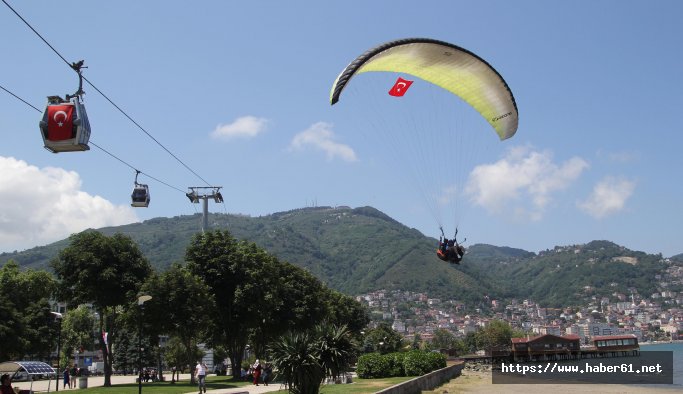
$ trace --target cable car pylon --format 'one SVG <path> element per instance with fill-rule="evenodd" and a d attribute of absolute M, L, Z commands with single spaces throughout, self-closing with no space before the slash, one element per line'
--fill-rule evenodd
<path fill-rule="evenodd" d="M 208 200 L 213 199 L 217 203 L 221 203 L 224 201 L 222 196 L 220 192 L 221 186 L 212 186 L 208 187 L 187 187 L 191 191 L 185 194 L 192 203 L 199 203 L 199 199 L 203 201 L 203 209 L 202 232 L 205 232 L 208 227 Z M 209 193 L 203 191 L 210 188 L 211 192 Z"/>

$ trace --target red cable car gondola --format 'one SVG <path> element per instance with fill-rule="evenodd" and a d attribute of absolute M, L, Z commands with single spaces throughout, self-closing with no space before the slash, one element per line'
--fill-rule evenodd
<path fill-rule="evenodd" d="M 66 99 L 56 96 L 48 96 L 48 103 L 44 112 L 42 119 L 39 124 L 45 148 L 54 153 L 76 151 L 84 151 L 89 150 L 88 142 L 91 130 L 87 114 L 82 101 L 82 96 L 84 93 L 82 89 L 82 77 L 80 69 L 84 63 L 81 61 L 72 65 L 79 75 L 79 90 L 73 95 L 66 95 Z"/>

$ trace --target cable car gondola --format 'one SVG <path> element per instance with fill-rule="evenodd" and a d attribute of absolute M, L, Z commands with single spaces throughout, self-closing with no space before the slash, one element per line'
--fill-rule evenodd
<path fill-rule="evenodd" d="M 137 171 L 135 181 L 135 185 L 131 195 L 132 200 L 131 205 L 133 207 L 148 207 L 150 200 L 150 194 L 149 190 L 148 185 L 144 184 L 139 184 L 137 181 L 137 177 L 141 172 L 136 170 Z"/>
<path fill-rule="evenodd" d="M 84 63 L 81 61 L 72 65 L 72 68 L 78 72 L 79 78 L 79 90 L 73 95 L 66 95 L 66 99 L 56 96 L 48 96 L 48 102 L 42 118 L 39 124 L 45 148 L 54 153 L 89 150 L 88 142 L 91 130 L 87 114 L 82 99 L 83 92 L 82 87 L 82 77 L 80 69 Z"/>

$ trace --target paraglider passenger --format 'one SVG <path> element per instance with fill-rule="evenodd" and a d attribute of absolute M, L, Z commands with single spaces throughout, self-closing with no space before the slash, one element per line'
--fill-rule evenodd
<path fill-rule="evenodd" d="M 458 244 L 456 239 L 451 239 L 443 238 L 439 243 L 439 248 L 437 251 L 437 257 L 442 260 L 457 264 L 459 264 L 465 253 L 465 248 Z"/>

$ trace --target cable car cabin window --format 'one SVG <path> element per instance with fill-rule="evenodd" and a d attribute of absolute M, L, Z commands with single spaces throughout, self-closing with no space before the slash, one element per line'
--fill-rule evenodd
<path fill-rule="evenodd" d="M 136 207 L 148 207 L 150 199 L 148 187 L 145 185 L 140 185 L 135 187 L 133 191 L 131 196 L 132 200 L 131 206 Z"/>
<path fill-rule="evenodd" d="M 146 201 L 147 197 L 147 193 L 145 189 L 143 188 L 135 188 L 132 195 L 132 198 L 134 202 L 142 202 Z"/>

